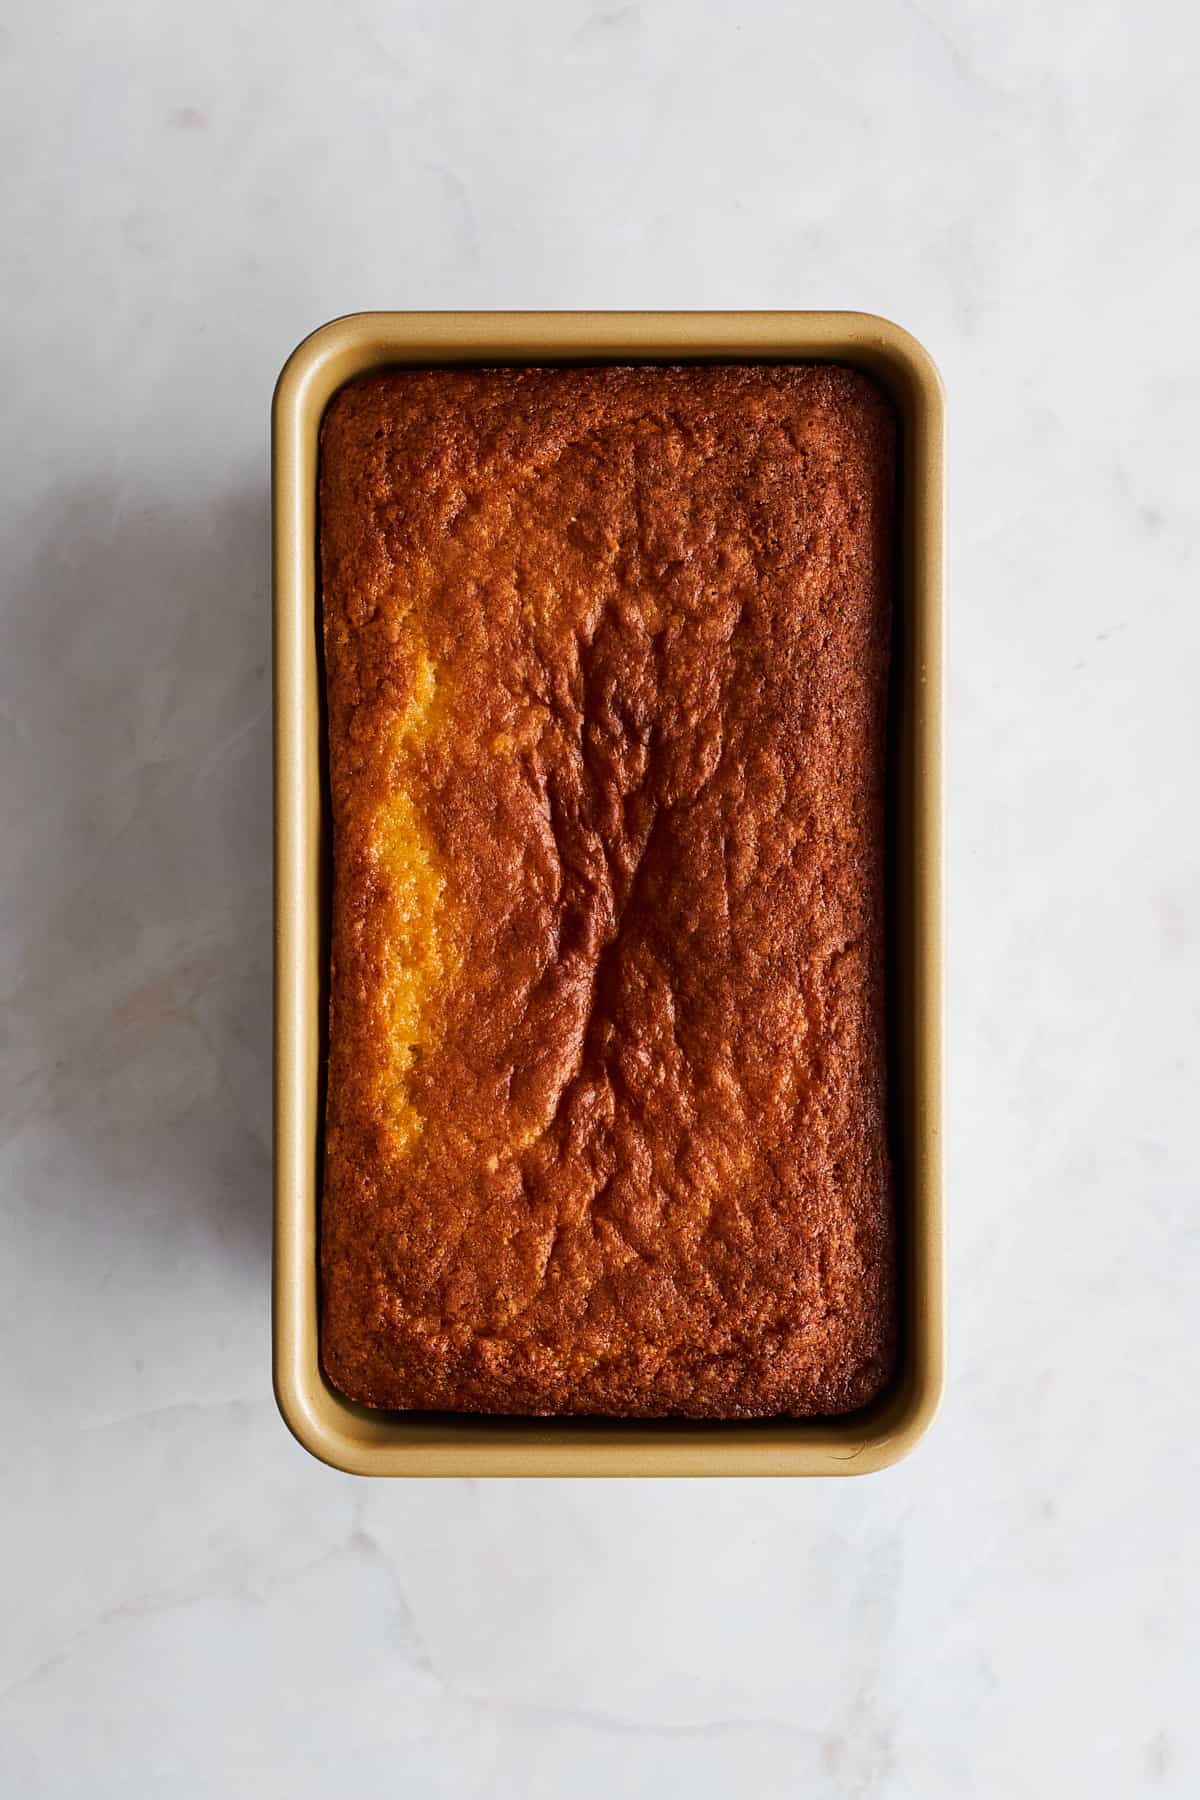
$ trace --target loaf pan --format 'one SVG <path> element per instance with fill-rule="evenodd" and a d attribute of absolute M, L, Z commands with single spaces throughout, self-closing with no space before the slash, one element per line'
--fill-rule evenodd
<path fill-rule="evenodd" d="M 280 373 L 273 403 L 274 735 L 275 752 L 274 1383 L 281 1414 L 300 1443 L 329 1465 L 365 1476 L 724 1476 L 845 1475 L 878 1470 L 908 1453 L 928 1427 L 941 1396 L 944 1330 L 942 1215 L 941 626 L 943 399 L 936 367 L 915 339 L 884 319 L 852 312 L 364 313 L 328 323 L 299 345 Z M 601 364 L 693 361 L 842 362 L 870 373 L 891 393 L 900 418 L 900 500 L 888 806 L 889 1032 L 902 1270 L 901 1346 L 897 1376 L 883 1396 L 859 1412 L 835 1418 L 722 1423 L 559 1420 L 388 1413 L 353 1405 L 324 1381 L 318 1356 L 318 1252 L 323 1044 L 327 954 L 327 802 L 324 791 L 317 538 L 318 433 L 325 407 L 345 381 L 384 366 Z"/>

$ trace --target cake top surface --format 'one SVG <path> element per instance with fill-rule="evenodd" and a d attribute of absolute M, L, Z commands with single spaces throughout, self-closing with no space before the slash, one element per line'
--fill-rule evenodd
<path fill-rule="evenodd" d="M 883 1050 L 882 821 L 894 430 L 890 405 L 866 378 L 838 367 L 691 367 L 411 372 L 373 376 L 341 391 L 326 417 L 322 442 L 321 537 L 334 852 L 332 994 L 323 1243 L 325 1365 L 339 1387 L 376 1404 L 499 1410 L 715 1414 L 842 1410 L 870 1396 L 886 1377 L 895 1324 Z"/>

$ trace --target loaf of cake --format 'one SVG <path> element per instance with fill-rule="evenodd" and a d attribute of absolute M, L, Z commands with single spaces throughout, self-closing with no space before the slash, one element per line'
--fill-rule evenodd
<path fill-rule="evenodd" d="M 488 1413 L 720 1419 L 843 1413 L 870 1401 L 890 1377 L 896 1334 L 896 1259 L 886 1100 L 883 845 L 895 438 L 892 406 L 868 377 L 839 366 L 687 366 L 406 371 L 374 374 L 339 391 L 321 432 L 320 539 L 332 828 L 331 983 L 321 1248 L 323 1369 L 338 1391 L 369 1406 Z"/>

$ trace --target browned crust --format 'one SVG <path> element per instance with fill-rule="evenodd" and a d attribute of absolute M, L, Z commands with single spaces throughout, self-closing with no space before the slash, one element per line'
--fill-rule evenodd
<path fill-rule="evenodd" d="M 837 366 L 391 372 L 346 387 L 322 426 L 321 546 L 333 813 L 332 994 L 322 1245 L 324 1370 L 340 1391 L 369 1405 L 533 1414 L 730 1417 L 846 1412 L 874 1397 L 890 1374 L 895 1338 L 894 1230 L 886 1127 L 883 1004 L 883 792 L 895 444 L 892 408 L 869 379 Z"/>

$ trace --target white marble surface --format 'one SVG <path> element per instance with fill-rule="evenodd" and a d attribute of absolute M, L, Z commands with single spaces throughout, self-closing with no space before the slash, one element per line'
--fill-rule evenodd
<path fill-rule="evenodd" d="M 4 281 L 2 473 L 3 1161 L 0 1793 L 6 1796 L 580 1796 L 878 1796 L 882 1800 L 1199 1793 L 1195 1402 L 1198 1173 L 1197 458 L 1196 13 L 1180 4 L 888 0 L 880 5 L 465 3 L 51 0 L 8 8 L 0 28 Z M 275 1413 L 268 1377 L 269 973 L 268 404 L 275 371 L 309 327 L 362 306 L 853 306 L 895 316 L 931 346 L 950 390 L 951 1391 L 936 1433 L 907 1465 L 858 1483 L 364 1484 L 325 1471 L 291 1443 Z"/>

